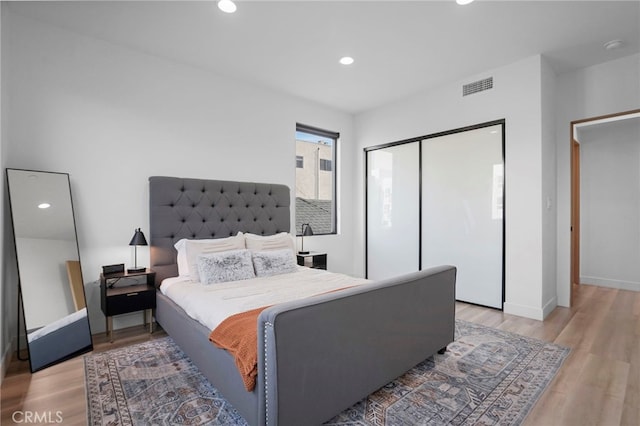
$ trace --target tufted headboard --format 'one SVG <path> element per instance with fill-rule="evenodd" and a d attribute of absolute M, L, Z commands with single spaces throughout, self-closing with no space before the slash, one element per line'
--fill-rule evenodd
<path fill-rule="evenodd" d="M 281 232 L 290 232 L 290 191 L 286 185 L 153 176 L 149 178 L 150 224 L 150 247 L 151 267 L 156 273 L 156 286 L 159 286 L 163 279 L 178 275 L 176 256 L 175 243 L 182 238 L 196 239 L 213 238 L 221 238 L 235 235 L 240 231 L 263 235 L 271 235 Z"/>

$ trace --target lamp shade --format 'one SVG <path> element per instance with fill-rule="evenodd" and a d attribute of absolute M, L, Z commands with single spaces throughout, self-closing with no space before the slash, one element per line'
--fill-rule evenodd
<path fill-rule="evenodd" d="M 129 244 L 131 246 L 147 246 L 148 244 L 145 237 L 140 228 L 136 228 L 134 235 Z"/>
<path fill-rule="evenodd" d="M 310 236 L 314 235 L 311 226 L 308 224 L 303 224 L 302 226 L 303 230 L 302 235 L 305 236 Z"/>
<path fill-rule="evenodd" d="M 139 267 L 137 264 L 137 246 L 147 246 L 148 244 L 145 237 L 140 228 L 136 228 L 134 235 L 129 244 L 130 246 L 134 246 L 134 259 L 135 266 L 127 269 L 127 273 L 136 273 L 145 271 L 146 267 Z"/>

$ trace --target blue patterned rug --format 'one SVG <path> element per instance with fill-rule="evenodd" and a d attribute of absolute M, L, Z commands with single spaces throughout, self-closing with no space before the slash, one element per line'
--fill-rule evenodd
<path fill-rule="evenodd" d="M 456 324 L 456 338 L 444 355 L 435 355 L 329 421 L 328 425 L 388 426 L 403 425 L 516 425 L 521 423 L 554 377 L 569 353 L 569 349 L 550 343 L 458 320 Z M 205 378 L 174 343 L 167 337 L 115 350 L 84 356 L 89 425 L 247 425 L 237 412 Z"/>

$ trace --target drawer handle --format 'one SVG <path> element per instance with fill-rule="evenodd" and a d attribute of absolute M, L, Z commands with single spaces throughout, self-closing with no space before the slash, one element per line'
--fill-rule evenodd
<path fill-rule="evenodd" d="M 125 295 L 129 296 L 133 296 L 138 295 L 138 292 L 134 292 L 132 293 L 128 293 Z"/>

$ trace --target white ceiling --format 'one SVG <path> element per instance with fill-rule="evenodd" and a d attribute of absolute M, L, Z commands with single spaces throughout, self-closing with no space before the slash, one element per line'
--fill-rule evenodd
<path fill-rule="evenodd" d="M 478 0 L 467 6 L 458 6 L 454 0 L 430 1 L 296 1 L 240 0 L 236 14 L 226 14 L 218 10 L 214 1 L 135 1 L 9 2 L 9 10 L 74 31 L 151 54 L 210 70 L 218 74 L 293 95 L 351 113 L 361 112 L 445 83 L 462 79 L 538 54 L 546 56 L 556 71 L 560 73 L 630 55 L 640 51 L 640 1 L 498 1 Z M 607 51 L 602 45 L 614 39 L 624 40 L 623 48 Z M 348 67 L 339 64 L 338 59 L 345 55 L 354 56 L 356 63 Z"/>

